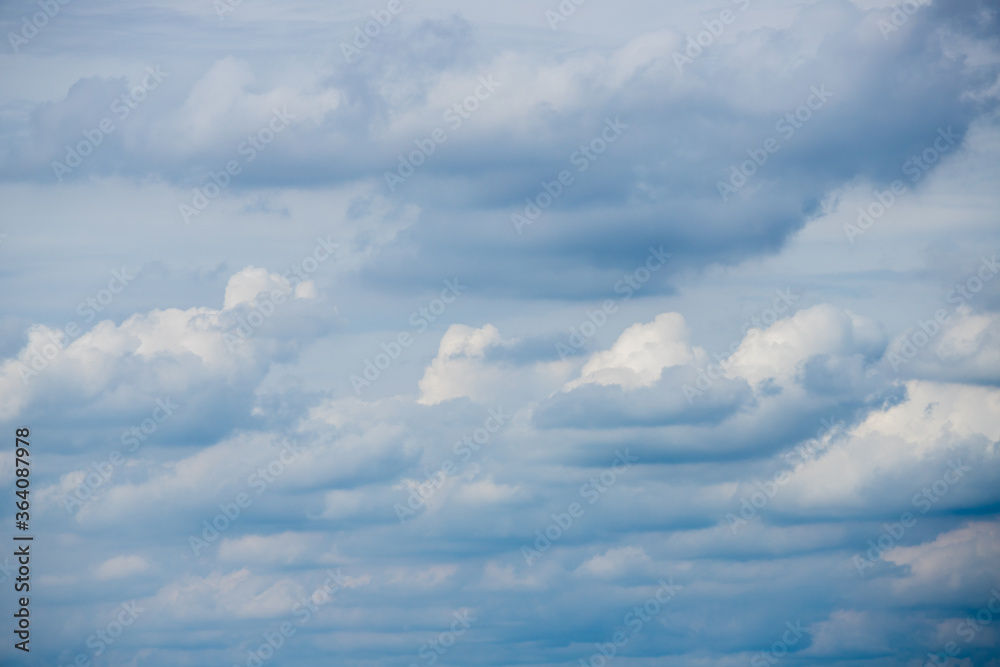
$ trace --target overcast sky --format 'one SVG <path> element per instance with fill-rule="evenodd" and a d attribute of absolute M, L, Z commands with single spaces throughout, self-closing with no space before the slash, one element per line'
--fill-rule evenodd
<path fill-rule="evenodd" d="M 0 4 L 0 409 L 3 530 L 15 535 L 15 428 L 31 429 L 31 654 L 13 648 L 14 548 L 2 550 L 3 664 L 159 667 L 522 665 L 919 667 L 946 651 L 958 665 L 1000 667 L 1000 159 L 1000 14 L 993 0 L 798 0 L 458 2 L 454 0 L 343 2 L 16 0 Z"/>

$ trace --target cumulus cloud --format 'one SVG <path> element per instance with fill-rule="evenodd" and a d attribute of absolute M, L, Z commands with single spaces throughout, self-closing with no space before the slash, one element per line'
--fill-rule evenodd
<path fill-rule="evenodd" d="M 677 313 L 665 313 L 657 316 L 653 322 L 644 325 L 636 324 L 626 330 L 609 350 L 595 353 L 583 367 L 580 378 L 567 384 L 564 390 L 568 391 L 585 384 L 618 385 L 625 389 L 649 386 L 659 380 L 663 369 L 686 364 L 694 359 L 695 353 L 691 348 L 688 341 L 690 335 L 683 317 Z"/>
<path fill-rule="evenodd" d="M 756 386 L 771 379 L 787 387 L 800 378 L 809 381 L 807 361 L 817 358 L 823 359 L 819 372 L 848 373 L 860 373 L 864 361 L 879 357 L 885 344 L 884 339 L 875 322 L 828 305 L 822 305 L 800 311 L 791 317 L 777 322 L 763 331 L 751 329 L 730 360 L 731 366 L 727 371 L 728 377 L 741 377 Z M 837 357 L 837 363 L 830 365 L 831 357 Z"/>
<path fill-rule="evenodd" d="M 998 289 L 982 247 L 997 247 L 998 14 L 985 0 L 905 4 L 812 0 L 792 6 L 760 0 L 723 7 L 584 3 L 552 30 L 545 13 L 570 6 L 402 3 L 399 15 L 360 5 L 242 3 L 220 17 L 205 3 L 146 0 L 122 5 L 67 3 L 8 63 L 0 91 L 0 255 L 5 283 L 0 312 L 0 419 L 5 433 L 30 428 L 31 522 L 40 544 L 36 626 L 31 665 L 72 664 L 82 651 L 95 663 L 166 665 L 244 664 L 285 621 L 296 628 L 273 659 L 299 665 L 335 663 L 575 664 L 622 631 L 631 633 L 667 580 L 680 589 L 620 647 L 617 660 L 671 665 L 760 663 L 789 631 L 788 662 L 915 665 L 955 640 L 998 585 Z M 110 114 L 116 125 L 61 182 L 52 169 Z M 123 602 L 146 610 L 98 657 L 87 641 L 120 615 Z M 990 665 L 1000 636 L 990 626 L 960 645 L 960 661 Z M 0 452 L 0 483 L 15 489 L 24 460 L 11 447 Z M 122 119 L 112 108 L 152 74 L 166 74 Z M 143 267 L 107 304 L 109 269 Z M 349 60 L 341 48 L 367 29 L 380 34 Z M 437 312 L 443 281 L 461 282 L 461 298 Z M 21 31 L 23 6 L 3 2 L 0 16 Z M 874 217 L 862 235 L 844 238 L 859 209 Z M 377 360 L 379 373 L 361 392 L 351 379 Z M 187 221 L 177 212 L 200 193 L 208 203 Z M 870 565 L 859 572 L 853 557 L 871 550 Z M 0 558 L 0 580 L 15 565 Z"/>
<path fill-rule="evenodd" d="M 266 358 L 288 343 L 269 337 L 268 317 L 282 305 L 272 302 L 271 290 L 293 299 L 310 298 L 315 287 L 308 281 L 300 282 L 293 291 L 284 278 L 250 266 L 229 279 L 222 310 L 206 307 L 157 309 L 134 315 L 117 324 L 110 320 L 99 321 L 89 330 L 81 333 L 78 327 L 64 331 L 37 324 L 29 330 L 27 343 L 14 358 L 5 359 L 0 370 L 0 387 L 14 399 L 5 403 L 3 417 L 10 420 L 22 413 L 35 399 L 53 392 L 71 394 L 101 409 L 112 409 L 135 404 L 138 398 L 148 393 L 138 386 L 155 386 L 161 394 L 147 399 L 148 404 L 163 396 L 176 396 L 196 390 L 203 382 L 235 387 L 253 377 L 259 380 L 266 369 Z M 258 295 L 265 294 L 270 312 L 262 309 L 247 321 Z"/>
<path fill-rule="evenodd" d="M 232 309 L 241 304 L 248 304 L 252 305 L 261 293 L 268 294 L 274 290 L 287 295 L 293 294 L 293 290 L 287 278 L 269 272 L 265 269 L 253 267 L 247 267 L 230 278 L 227 284 L 223 305 L 223 309 Z M 294 298 L 316 298 L 316 292 L 315 283 L 309 279 L 298 283 L 294 288 Z"/>
<path fill-rule="evenodd" d="M 420 402 L 431 405 L 448 399 L 471 395 L 477 382 L 482 379 L 483 361 L 487 347 L 500 343 L 500 335 L 496 328 L 490 325 L 477 329 L 462 325 L 452 325 L 441 340 L 437 356 L 426 370 L 420 382 L 421 395 Z"/>

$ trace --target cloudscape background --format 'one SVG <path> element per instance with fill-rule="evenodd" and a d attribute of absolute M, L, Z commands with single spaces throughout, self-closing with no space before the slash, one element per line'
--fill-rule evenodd
<path fill-rule="evenodd" d="M 13 547 L 2 551 L 3 664 L 104 666 L 317 665 L 865 666 L 1000 665 L 1000 124 L 1000 6 L 991 0 L 761 0 L 461 3 L 450 0 L 343 2 L 16 0 L 0 4 L 0 424 L 10 446 L 0 451 L 0 481 L 15 489 L 14 429 L 31 427 L 32 652 L 13 649 Z M 15 534 L 12 491 L 1 508 L 5 530 Z"/>

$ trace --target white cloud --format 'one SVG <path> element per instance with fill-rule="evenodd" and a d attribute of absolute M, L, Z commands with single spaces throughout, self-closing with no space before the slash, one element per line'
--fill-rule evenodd
<path fill-rule="evenodd" d="M 442 338 L 437 356 L 425 370 L 424 375 L 419 384 L 421 394 L 419 402 L 425 405 L 433 405 L 449 399 L 466 396 L 474 397 L 481 386 L 495 377 L 495 373 L 488 371 L 484 362 L 486 348 L 501 341 L 500 334 L 494 326 L 488 324 L 478 330 L 465 325 L 455 324 L 450 326 Z"/>
<path fill-rule="evenodd" d="M 97 578 L 101 580 L 106 580 L 131 577 L 135 575 L 144 573 L 149 569 L 149 565 L 146 560 L 137 555 L 123 555 L 108 560 L 100 564 L 95 573 Z"/>
<path fill-rule="evenodd" d="M 627 573 L 636 573 L 645 569 L 652 561 L 641 546 L 627 546 L 610 549 L 602 554 L 595 555 L 580 566 L 577 571 L 600 577 L 612 577 Z"/>
<path fill-rule="evenodd" d="M 907 359 L 913 348 L 906 348 L 907 355 L 903 355 L 904 337 L 897 338 L 889 348 L 903 361 L 898 371 L 917 377 L 924 377 L 963 382 L 993 383 L 1000 374 L 1000 314 L 991 312 L 974 313 L 966 304 L 956 310 L 937 332 L 932 328 L 939 325 L 930 317 L 920 320 L 933 334 L 927 346 L 917 350 L 912 360 Z M 916 328 L 903 332 L 910 342 L 922 329 Z"/>
<path fill-rule="evenodd" d="M 803 362 L 813 356 L 822 354 L 843 357 L 870 355 L 879 350 L 884 343 L 884 338 L 877 324 L 870 319 L 824 304 L 800 311 L 790 317 L 776 322 L 765 330 L 749 329 L 745 338 L 731 358 L 732 363 L 725 373 L 730 377 L 742 377 L 755 385 L 772 377 L 783 385 L 790 384 L 801 370 Z"/>
<path fill-rule="evenodd" d="M 886 619 L 866 611 L 848 610 L 838 610 L 831 613 L 828 619 L 809 626 L 808 631 L 811 636 L 811 645 L 802 653 L 806 655 L 841 655 L 845 649 L 856 652 L 879 653 L 890 651 L 886 629 L 892 626 Z"/>
<path fill-rule="evenodd" d="M 238 563 L 290 565 L 308 562 L 322 562 L 325 552 L 333 550 L 325 546 L 329 540 L 322 533 L 302 533 L 287 531 L 282 533 L 267 535 L 254 534 L 222 539 L 218 549 L 218 557 L 220 561 Z"/>
<path fill-rule="evenodd" d="M 307 593 L 304 586 L 288 578 L 274 578 L 254 575 L 248 568 L 224 573 L 215 571 L 204 577 L 188 575 L 166 585 L 158 591 L 148 604 L 159 612 L 177 618 L 217 619 L 221 618 L 262 619 L 280 618 L 289 616 L 294 605 L 303 599 Z"/>
<path fill-rule="evenodd" d="M 1000 525 L 995 521 L 973 521 L 965 526 L 938 536 L 932 541 L 912 546 L 896 546 L 882 555 L 883 559 L 908 569 L 908 575 L 893 582 L 894 591 L 898 594 L 903 594 L 913 589 L 918 589 L 931 596 L 964 589 L 973 593 L 986 591 L 1000 583 L 1000 572 L 996 567 L 1000 560 Z"/>
<path fill-rule="evenodd" d="M 651 323 L 633 325 L 623 332 L 609 350 L 595 353 L 583 367 L 580 378 L 565 385 L 564 392 L 588 383 L 604 385 L 619 385 L 627 389 L 650 386 L 660 379 L 662 369 L 690 363 L 696 356 L 689 344 L 689 331 L 683 317 L 677 313 L 665 313 L 657 316 Z"/>
<path fill-rule="evenodd" d="M 214 62 L 192 86 L 186 100 L 177 112 L 161 121 L 158 134 L 162 137 L 170 137 L 170 142 L 159 141 L 159 148 L 169 154 L 180 154 L 199 151 L 217 144 L 220 137 L 232 137 L 234 127 L 251 135 L 266 127 L 275 109 L 283 109 L 293 116 L 293 125 L 308 120 L 319 122 L 329 112 L 339 108 L 341 95 L 336 89 L 320 87 L 317 81 L 296 81 L 298 87 L 286 84 L 278 85 L 259 80 L 252 65 L 231 55 Z M 231 152 L 230 159 L 241 160 L 246 156 L 238 154 L 236 145 L 223 147 Z"/>
<path fill-rule="evenodd" d="M 949 457 L 971 456 L 994 458 L 993 443 L 1000 439 L 1000 390 L 978 387 L 912 381 L 906 384 L 908 396 L 906 400 L 885 410 L 873 410 L 864 421 L 851 429 L 830 448 L 816 458 L 798 465 L 775 503 L 789 510 L 795 507 L 815 509 L 839 507 L 863 507 L 871 500 L 868 496 L 893 472 L 924 470 L 940 476 Z M 956 450 L 960 444 L 965 450 Z"/>
<path fill-rule="evenodd" d="M 179 395 L 208 380 L 229 383 L 259 372 L 258 365 L 269 352 L 258 349 L 266 337 L 260 330 L 251 330 L 248 340 L 240 340 L 237 321 L 230 310 L 251 303 L 259 293 L 275 290 L 290 294 L 291 288 L 286 279 L 262 269 L 247 267 L 231 277 L 227 284 L 223 310 L 206 307 L 157 309 L 132 315 L 119 325 L 110 320 L 100 321 L 73 340 L 65 332 L 38 325 L 29 328 L 27 345 L 0 366 L 0 394 L 11 397 L 0 405 L 0 418 L 12 419 L 35 399 L 58 388 L 73 388 L 78 394 L 92 399 L 120 390 L 122 385 L 148 382 L 152 377 L 162 393 Z M 295 298 L 316 296 L 315 285 L 306 280 L 294 289 Z M 229 335 L 240 342 L 234 349 L 224 336 Z"/>

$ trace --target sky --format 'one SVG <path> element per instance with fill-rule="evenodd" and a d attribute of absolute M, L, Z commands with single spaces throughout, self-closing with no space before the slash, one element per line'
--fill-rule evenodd
<path fill-rule="evenodd" d="M 1000 115 L 1000 7 L 993 0 L 631 0 L 262 2 L 258 0 L 12 0 L 0 4 L 0 417 L 3 534 L 30 537 L 29 575 L 19 574 L 15 539 L 0 551 L 3 665 L 140 667 L 485 666 L 695 667 L 1000 665 Z"/>

